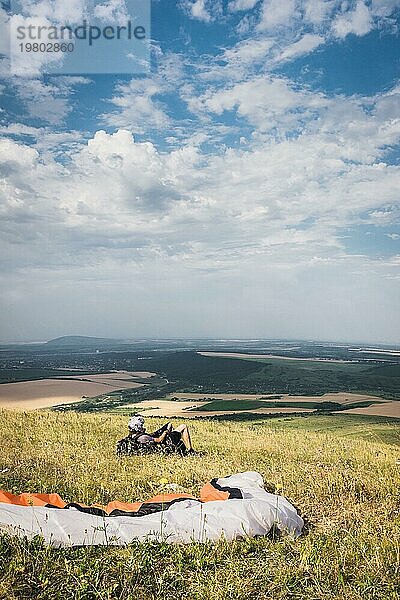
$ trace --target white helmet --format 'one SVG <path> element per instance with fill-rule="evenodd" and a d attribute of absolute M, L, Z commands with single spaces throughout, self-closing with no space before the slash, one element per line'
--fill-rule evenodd
<path fill-rule="evenodd" d="M 128 427 L 132 432 L 137 433 L 144 431 L 144 418 L 140 415 L 136 415 L 132 417 L 131 417 L 128 423 Z"/>

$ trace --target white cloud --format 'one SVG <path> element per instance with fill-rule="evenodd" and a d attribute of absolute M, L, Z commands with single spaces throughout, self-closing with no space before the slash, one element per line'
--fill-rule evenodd
<path fill-rule="evenodd" d="M 176 124 L 172 122 L 166 111 L 166 104 L 163 99 L 162 95 L 183 93 L 186 84 L 186 67 L 181 55 L 170 52 L 163 52 L 159 46 L 153 45 L 153 53 L 156 66 L 151 77 L 145 78 L 134 78 L 126 83 L 117 84 L 114 89 L 114 94 L 108 102 L 112 105 L 112 109 L 101 115 L 103 123 L 116 128 L 128 129 L 134 133 L 141 133 L 149 131 L 163 131 L 172 126 L 175 133 L 178 128 Z"/>
<path fill-rule="evenodd" d="M 321 108 L 328 103 L 321 95 L 294 91 L 289 82 L 282 78 L 265 76 L 254 78 L 242 83 L 238 83 L 215 92 L 209 92 L 192 104 L 191 108 L 200 111 L 207 111 L 217 114 L 221 114 L 225 111 L 236 111 L 237 115 L 246 119 L 260 131 L 269 131 L 277 127 L 281 127 L 283 132 L 295 129 L 300 122 L 313 118 L 313 111 Z"/>
<path fill-rule="evenodd" d="M 6 126 L 0 126 L 0 133 L 5 134 L 9 134 L 19 136 L 29 136 L 36 137 L 42 134 L 42 130 L 35 127 L 28 126 L 20 123 L 13 123 L 15 124 L 10 124 Z"/>
<path fill-rule="evenodd" d="M 339 14 L 334 20 L 332 24 L 332 31 L 336 37 L 343 39 L 350 34 L 354 34 L 358 36 L 362 36 L 370 32 L 373 26 L 371 16 L 369 9 L 362 0 L 358 0 L 354 10 Z"/>
<path fill-rule="evenodd" d="M 53 41 L 49 35 L 49 31 L 53 25 L 59 26 L 75 24 L 81 24 L 84 18 L 88 19 L 88 4 L 86 0 L 72 0 L 68 2 L 61 0 L 40 0 L 36 2 L 24 2 L 17 7 L 21 12 L 11 14 L 9 26 L 11 32 L 9 49 L 7 55 L 11 52 L 10 72 L 13 76 L 26 77 L 37 77 L 48 68 L 56 68 L 61 67 L 65 57 L 62 52 L 20 52 L 20 36 L 16 34 L 20 27 L 24 29 L 26 34 L 27 30 L 33 27 L 35 32 L 39 32 L 37 39 L 45 44 Z"/>
<path fill-rule="evenodd" d="M 34 2 L 23 2 L 23 14 L 26 16 L 47 20 L 57 23 L 81 23 L 88 9 L 88 4 L 87 0 L 70 0 L 66 2 L 63 0 L 41 0 Z"/>
<path fill-rule="evenodd" d="M 159 334 L 194 334 L 192 326 L 200 313 L 216 333 L 231 319 L 245 335 L 260 334 L 260 323 L 266 323 L 264 335 L 272 335 L 278 304 L 285 317 L 276 324 L 278 336 L 302 332 L 295 324 L 304 321 L 304 334 L 312 337 L 314 322 L 328 335 L 364 332 L 368 310 L 357 312 L 353 307 L 372 297 L 368 309 L 377 301 L 395 297 L 397 261 L 371 259 L 359 248 L 356 257 L 346 250 L 346 241 L 337 230 L 367 222 L 376 226 L 396 226 L 400 167 L 385 164 L 385 150 L 400 142 L 400 89 L 366 98 L 325 96 L 268 73 L 277 59 L 288 60 L 317 48 L 329 29 L 328 17 L 332 4 L 311 1 L 276 14 L 272 33 L 259 32 L 214 56 L 187 65 L 198 69 L 188 79 L 184 58 L 157 50 L 158 72 L 150 79 L 135 80 L 117 86 L 111 101 L 112 111 L 102 116 L 105 124 L 118 130 L 112 134 L 100 130 L 85 141 L 85 134 L 16 124 L 0 128 L 0 185 L 2 269 L 14 272 L 12 293 L 3 285 L 2 297 L 9 311 L 23 323 L 28 304 L 36 307 L 38 322 L 44 323 L 44 314 L 58 324 L 56 307 L 67 302 L 77 324 L 98 322 L 102 314 L 112 336 L 122 320 L 136 319 L 139 327 L 158 327 Z M 88 83 L 82 78 L 54 78 L 45 84 L 41 79 L 12 84 L 31 115 L 46 123 L 58 124 L 69 114 L 73 86 Z M 176 90 L 194 115 L 185 122 L 172 121 L 162 97 Z M 390 307 L 380 319 L 374 319 L 372 337 L 383 331 L 392 336 L 394 312 Z M 169 150 L 159 150 L 154 143 L 134 140 L 132 132 L 146 133 L 152 130 L 162 133 Z M 339 14 L 360 32 L 360 23 L 350 15 L 358 9 Z M 300 18 L 302 8 L 315 29 L 304 31 Z M 278 38 L 275 27 L 296 25 Z M 118 303 L 118 316 L 108 315 L 111 302 Z M 241 298 L 227 309 L 226 295 Z M 78 285 L 85 300 L 79 306 L 75 296 Z M 220 144 L 233 134 L 235 143 Z M 215 17 L 208 3 L 203 4 L 209 15 Z M 199 150 L 207 142 L 208 152 Z M 29 287 L 29 299 L 22 292 Z M 326 325 L 328 313 L 333 324 Z"/>
<path fill-rule="evenodd" d="M 387 17 L 391 15 L 396 9 L 400 8 L 400 0 L 372 0 L 371 5 L 371 9 L 374 14 L 381 17 Z"/>
<path fill-rule="evenodd" d="M 62 123 L 71 110 L 70 101 L 77 85 L 86 85 L 91 81 L 83 77 L 58 76 L 47 83 L 40 79 L 11 78 L 10 84 L 15 90 L 20 100 L 23 104 L 27 115 L 31 117 L 54 125 Z"/>
<path fill-rule="evenodd" d="M 285 48 L 277 58 L 277 60 L 289 60 L 297 57 L 311 52 L 324 43 L 325 41 L 324 37 L 317 35 L 309 34 L 305 34 L 301 39 Z"/>
<path fill-rule="evenodd" d="M 40 152 L 44 161 L 47 157 L 51 162 L 54 157 L 65 152 L 70 152 L 76 150 L 85 137 L 83 132 L 71 130 L 73 131 L 55 132 L 49 127 L 33 127 L 18 123 L 12 123 L 6 126 L 0 126 L 0 135 L 6 136 L 10 136 L 20 142 L 26 142 L 28 137 L 31 148 Z"/>
<path fill-rule="evenodd" d="M 255 7 L 259 0 L 234 0 L 229 3 L 228 8 L 231 12 L 250 10 Z"/>
<path fill-rule="evenodd" d="M 205 22 L 210 22 L 212 19 L 212 15 L 210 9 L 209 9 L 207 0 L 187 0 L 184 5 L 188 13 L 191 18 Z"/>
<path fill-rule="evenodd" d="M 296 0 L 286 0 L 283 3 L 282 0 L 264 0 L 262 8 L 261 19 L 257 27 L 258 31 L 270 31 L 281 26 L 286 27 L 290 26 L 296 14 Z"/>
<path fill-rule="evenodd" d="M 0 139 L 1 154 L 4 162 L 15 164 L 21 167 L 21 169 L 33 167 L 39 156 L 37 151 L 25 145 L 15 143 L 15 142 L 9 139 Z"/>
<path fill-rule="evenodd" d="M 264 69 L 268 63 L 271 51 L 277 41 L 272 38 L 264 38 L 252 38 L 240 41 L 235 46 L 226 49 L 213 60 L 207 59 L 197 65 L 199 72 L 198 78 L 202 81 L 208 82 L 243 81 L 256 69 Z"/>
<path fill-rule="evenodd" d="M 346 101 L 339 98 L 319 110 L 328 112 L 318 126 L 297 138 L 279 140 L 262 135 L 244 149 L 226 148 L 223 152 L 206 155 L 190 144 L 168 152 L 160 152 L 151 142 L 137 143 L 128 131 L 121 130 L 112 135 L 100 130 L 86 143 L 82 142 L 70 149 L 67 161 L 43 160 L 43 151 L 15 141 L 0 139 L 1 168 L 0 203 L 2 210 L 2 269 L 13 270 L 13 294 L 8 297 L 7 286 L 3 286 L 2 304 L 23 323 L 26 302 L 36 310 L 38 322 L 73 323 L 81 330 L 83 322 L 94 324 L 119 297 L 118 316 L 109 315 L 110 335 L 132 311 L 143 327 L 161 327 L 165 335 L 192 334 L 196 310 L 205 314 L 212 295 L 214 315 L 210 317 L 215 332 L 227 327 L 226 294 L 237 294 L 247 288 L 252 292 L 245 300 L 247 314 L 251 308 L 252 319 L 243 315 L 241 335 L 250 335 L 255 322 L 276 315 L 273 304 L 279 301 L 286 320 L 278 320 L 277 334 L 283 336 L 289 318 L 291 331 L 300 332 L 287 315 L 303 313 L 308 336 L 316 335 L 313 326 L 325 327 L 327 310 L 335 324 L 323 331 L 331 334 L 340 320 L 336 312 L 338 302 L 342 309 L 352 288 L 352 302 L 378 292 L 393 298 L 395 281 L 394 264 L 347 253 L 336 229 L 363 222 L 367 213 L 378 221 L 394 224 L 395 215 L 390 207 L 396 205 L 400 183 L 400 168 L 369 160 L 369 155 L 379 156 L 379 145 L 390 137 L 381 128 L 391 117 L 394 105 L 382 106 L 383 98 L 369 100 L 379 108 L 364 114 L 355 99 L 346 113 L 342 108 Z M 354 335 L 366 315 L 361 311 L 354 319 L 348 335 Z M 372 335 L 394 330 L 375 320 Z M 67 306 L 69 315 L 57 320 L 56 306 Z M 232 318 L 236 321 L 239 317 L 241 302 L 232 304 Z M 164 315 L 159 298 L 175 307 Z M 13 132 L 30 134 L 35 132 L 14 126 Z M 81 290 L 79 308 L 74 299 L 77 287 Z M 281 88 L 275 99 L 274 110 L 278 112 Z M 29 297 L 18 294 L 29 285 Z M 169 326 L 161 325 L 167 313 Z M 353 141 L 353 131 L 358 131 L 359 139 Z M 285 110 L 291 111 L 291 95 Z M 271 306 L 264 300 L 273 294 Z M 313 316 L 306 314 L 311 304 Z M 89 298 L 97 298 L 95 307 Z M 304 95 L 304 103 L 312 100 Z"/>
<path fill-rule="evenodd" d="M 166 128 L 170 121 L 168 116 L 163 109 L 160 103 L 153 98 L 164 91 L 163 86 L 155 80 L 149 79 L 144 80 L 140 79 L 133 79 L 130 83 L 117 86 L 116 90 L 117 94 L 109 101 L 117 108 L 114 112 L 103 114 L 103 120 L 107 124 L 117 128 L 126 128 L 133 132 L 143 132 L 151 129 L 156 130 L 161 130 Z"/>
<path fill-rule="evenodd" d="M 7 56 L 9 55 L 10 48 L 9 27 L 9 17 L 6 12 L 0 5 L 0 55 Z"/>
<path fill-rule="evenodd" d="M 393 217 L 386 207 L 395 206 L 400 179 L 400 169 L 377 161 L 381 146 L 400 137 L 400 131 L 382 132 L 383 116 L 389 117 L 390 112 L 365 114 L 356 103 L 346 114 L 341 99 L 325 106 L 319 95 L 313 104 L 328 113 L 320 121 L 320 126 L 292 139 L 257 138 L 245 149 L 228 149 L 216 155 L 204 155 L 192 144 L 161 154 L 152 143 L 136 143 L 130 132 L 121 130 L 112 135 L 100 131 L 85 144 L 77 144 L 69 153 L 70 160 L 64 165 L 48 159 L 44 162 L 41 155 L 42 150 L 9 140 L 1 140 L 2 155 L 8 158 L 3 170 L 2 192 L 7 228 L 5 239 L 21 240 L 21 255 L 13 251 L 14 267 L 23 266 L 25 241 L 29 230 L 31 264 L 68 264 L 73 267 L 85 254 L 88 265 L 95 265 L 107 257 L 118 262 L 132 258 L 140 264 L 146 264 L 156 256 L 168 257 L 169 261 L 182 260 L 191 269 L 240 269 L 250 260 L 256 264 L 268 257 L 269 264 L 290 265 L 307 265 L 313 256 L 332 259 L 346 257 L 335 235 L 336 228 L 363 221 L 362 215 L 383 213 L 387 222 Z M 290 112 L 296 101 L 293 90 L 282 108 L 282 96 L 288 92 L 283 81 L 270 82 L 270 95 L 276 94 L 269 110 Z M 223 110 L 227 99 L 213 98 L 215 110 Z M 257 100 L 258 96 L 252 88 L 245 97 Z M 312 99 L 304 94 L 304 104 L 312 105 Z M 354 131 L 358 131 L 359 140 L 354 138 Z M 33 133 L 21 128 L 20 133 Z"/>
<path fill-rule="evenodd" d="M 261 39 L 250 39 L 242 41 L 237 44 L 232 48 L 226 49 L 222 55 L 218 57 L 218 60 L 223 60 L 233 66 L 237 67 L 248 66 L 258 62 L 264 60 L 268 52 L 275 43 L 274 39 L 263 38 Z"/>
<path fill-rule="evenodd" d="M 319 35 L 327 39 L 332 38 L 343 39 L 350 34 L 361 36 L 365 35 L 375 28 L 382 29 L 389 28 L 393 31 L 397 25 L 394 20 L 394 12 L 400 5 L 400 0 L 373 0 L 369 3 L 365 0 L 354 0 L 343 2 L 339 0 L 288 0 L 284 2 L 280 0 L 263 0 L 259 18 L 254 14 L 246 14 L 237 27 L 239 34 L 243 35 L 253 31 L 260 33 L 267 32 L 272 35 L 282 34 L 280 42 L 289 43 L 301 34 L 305 35 Z M 228 6 L 230 12 L 234 12 L 254 7 L 257 3 L 250 0 L 234 0 Z"/>
<path fill-rule="evenodd" d="M 68 99 L 69 94 L 60 90 L 57 86 L 44 84 L 37 78 L 32 80 L 25 80 L 17 85 L 19 96 L 22 101 L 25 105 L 31 117 L 46 121 L 53 124 L 60 124 L 71 109 Z"/>
<path fill-rule="evenodd" d="M 11 75 L 21 77 L 36 77 L 40 75 L 47 65 L 50 68 L 61 66 L 64 59 L 63 53 L 33 52 L 20 52 L 20 39 L 17 32 L 21 29 L 25 32 L 25 36 L 30 27 L 34 27 L 34 31 L 46 32 L 39 37 L 44 43 L 49 42 L 48 33 L 48 28 L 53 25 L 53 21 L 41 16 L 29 17 L 19 14 L 13 14 L 10 18 L 10 41 Z"/>
<path fill-rule="evenodd" d="M 313 24 L 313 25 L 320 26 L 329 15 L 333 9 L 335 5 L 335 1 L 329 0 L 305 0 L 303 7 L 304 7 L 304 16 L 305 20 Z"/>
<path fill-rule="evenodd" d="M 330 97 L 318 92 L 313 93 L 306 87 L 295 86 L 290 80 L 266 73 L 262 75 L 252 75 L 251 68 L 257 54 L 252 46 L 248 48 L 239 46 L 231 51 L 225 52 L 227 62 L 226 66 L 211 67 L 207 75 L 215 78 L 214 85 L 208 85 L 205 92 L 201 93 L 193 86 L 188 86 L 186 93 L 181 96 L 187 103 L 190 111 L 205 122 L 216 123 L 215 116 L 228 111 L 244 120 L 236 126 L 242 126 L 246 123 L 252 127 L 254 138 L 266 132 L 280 140 L 283 137 L 317 132 L 344 140 L 348 159 L 370 162 L 378 158 L 377 148 L 396 144 L 399 140 L 400 124 L 398 117 L 400 106 L 400 92 L 397 87 L 373 98 L 355 98 Z M 234 78 L 228 76 L 232 71 L 240 74 L 242 79 L 233 84 Z M 306 38 L 303 50 L 311 43 L 321 41 Z M 268 60 L 272 63 L 281 57 L 272 55 Z M 293 53 L 303 49 L 295 46 Z M 293 49 L 289 46 L 288 52 L 289 56 Z M 224 74 L 227 80 L 232 83 L 224 82 Z M 272 53 L 277 50 L 273 46 Z M 217 60 L 221 62 L 221 55 Z"/>
<path fill-rule="evenodd" d="M 398 212 L 391 207 L 385 207 L 381 209 L 372 210 L 368 215 L 368 222 L 378 226 L 385 226 L 390 225 L 398 221 Z"/>
<path fill-rule="evenodd" d="M 103 21 L 108 24 L 119 23 L 123 25 L 126 24 L 130 17 L 128 9 L 125 0 L 107 0 L 101 4 L 96 4 L 94 8 L 94 15 Z"/>

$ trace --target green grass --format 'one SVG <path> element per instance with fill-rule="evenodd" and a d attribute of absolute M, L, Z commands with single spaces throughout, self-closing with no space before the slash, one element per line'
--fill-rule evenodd
<path fill-rule="evenodd" d="M 67 500 L 104 504 L 114 499 L 129 501 L 148 498 L 163 489 L 162 479 L 178 484 L 182 491 L 198 494 L 203 483 L 211 478 L 245 470 L 258 470 L 271 491 L 278 484 L 283 487 L 283 494 L 297 506 L 308 523 L 308 533 L 297 540 L 264 538 L 226 543 L 180 546 L 135 543 L 126 548 L 89 548 L 58 550 L 45 547 L 39 538 L 30 543 L 5 536 L 0 540 L 0 599 L 5 600 L 165 600 L 172 598 L 195 600 L 298 600 L 390 600 L 399 600 L 400 540 L 399 487 L 400 421 L 351 415 L 315 415 L 274 419 L 251 420 L 241 423 L 208 420 L 188 421 L 195 446 L 203 454 L 187 458 L 151 456 L 117 459 L 114 454 L 115 442 L 126 433 L 126 416 L 40 412 L 25 413 L 0 411 L 0 487 L 15 493 L 25 491 L 58 492 Z M 149 430 L 159 425 L 161 420 L 148 418 Z"/>
<path fill-rule="evenodd" d="M 192 409 L 193 412 L 218 411 L 238 411 L 240 410 L 245 411 L 249 411 L 254 410 L 260 408 L 264 408 L 276 403 L 269 403 L 259 400 L 248 400 L 244 399 L 232 400 L 226 400 L 222 399 L 220 400 L 214 400 L 207 403 L 201 406 Z"/>

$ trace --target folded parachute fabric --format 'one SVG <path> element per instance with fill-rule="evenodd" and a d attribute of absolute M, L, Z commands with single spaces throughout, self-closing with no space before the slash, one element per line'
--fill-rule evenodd
<path fill-rule="evenodd" d="M 295 537 L 301 534 L 304 523 L 294 507 L 284 497 L 268 493 L 264 489 L 261 474 L 254 472 L 247 472 L 213 480 L 202 488 L 199 499 L 186 494 L 170 494 L 160 495 L 142 503 L 138 502 L 131 504 L 112 502 L 105 507 L 95 506 L 86 506 L 76 503 L 65 503 L 58 494 L 23 494 L 17 496 L 0 491 L 0 531 L 30 539 L 38 535 L 43 537 L 45 542 L 55 547 L 98 545 L 123 546 L 135 541 L 164 541 L 168 543 L 183 543 L 216 541 L 222 538 L 226 540 L 266 535 L 274 525 L 282 532 Z"/>

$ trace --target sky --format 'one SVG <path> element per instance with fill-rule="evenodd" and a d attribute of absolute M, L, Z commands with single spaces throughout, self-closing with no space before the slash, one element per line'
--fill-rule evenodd
<path fill-rule="evenodd" d="M 61 75 L 11 76 L 3 37 L 0 90 L 0 340 L 42 340 L 70 334 L 118 337 L 161 337 L 269 338 L 400 343 L 400 142 L 399 28 L 400 0 L 152 0 L 151 71 L 143 75 Z M 120 5 L 125 0 L 104 0 L 103 5 Z"/>

